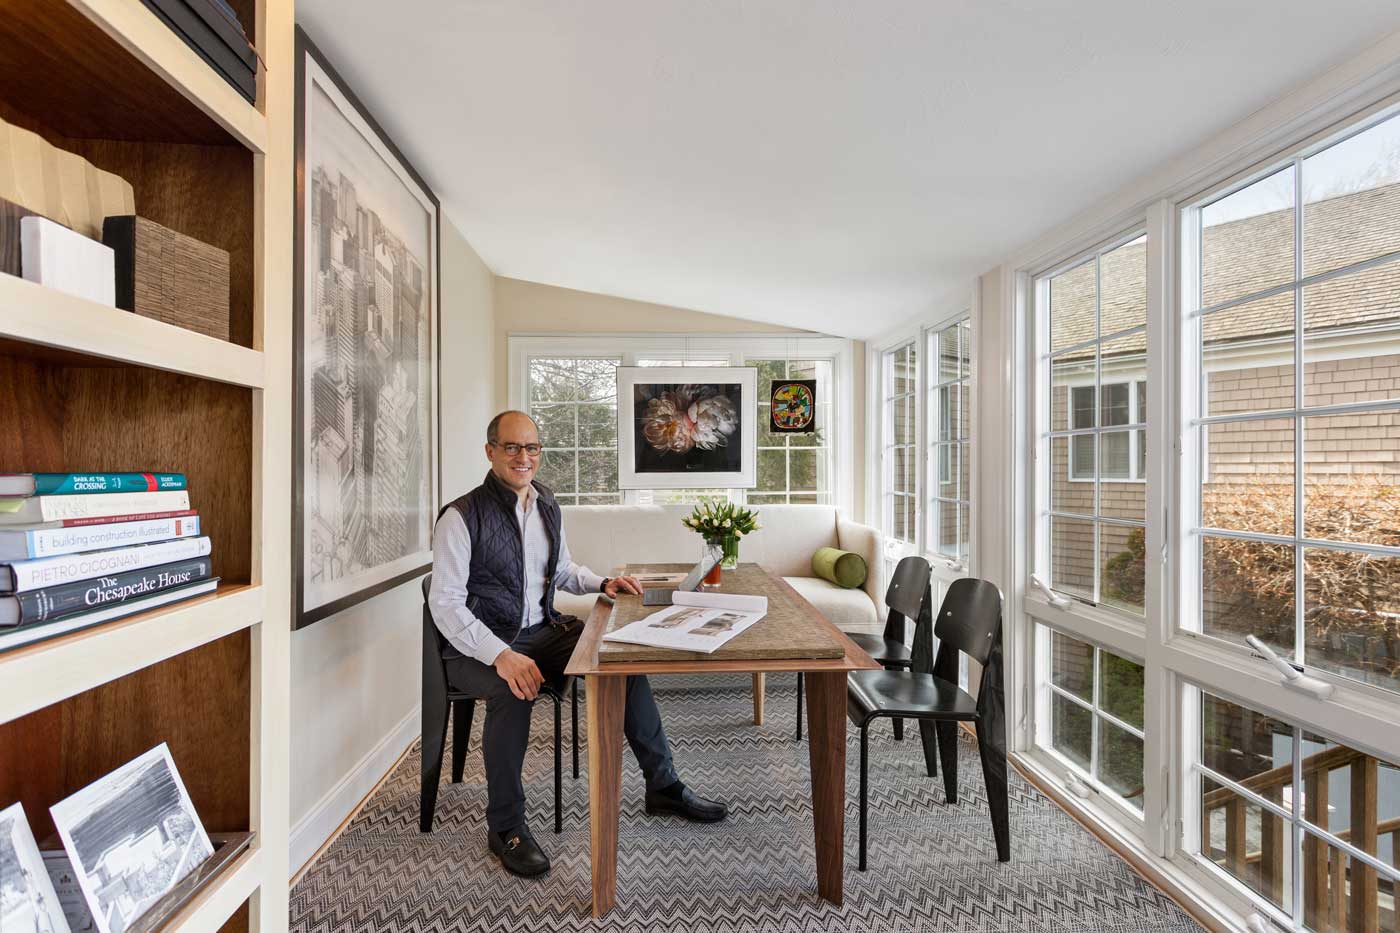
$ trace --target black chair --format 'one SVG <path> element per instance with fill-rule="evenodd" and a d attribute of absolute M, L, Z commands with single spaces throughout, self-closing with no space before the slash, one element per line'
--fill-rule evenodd
<path fill-rule="evenodd" d="M 434 622 L 426 602 L 432 579 L 430 573 L 423 580 L 422 747 L 422 776 L 420 798 L 420 832 L 431 832 L 440 781 L 443 751 L 450 714 L 453 728 L 452 763 L 452 784 L 462 781 L 476 700 L 484 698 L 454 690 L 449 685 L 442 653 L 446 642 Z M 562 832 L 562 751 L 561 700 L 567 688 L 572 688 L 573 748 L 574 778 L 578 777 L 578 717 L 577 684 L 573 677 L 564 678 L 544 684 L 535 700 L 547 698 L 554 704 L 554 833 Z"/>
<path fill-rule="evenodd" d="M 905 625 L 906 619 L 916 618 L 929 586 L 930 566 L 926 560 L 918 556 L 907 556 L 899 562 L 888 586 L 885 601 L 888 608 L 886 625 L 882 635 L 848 634 L 849 638 L 883 667 L 890 670 L 909 669 L 912 658 L 911 650 L 905 643 L 906 632 Z M 796 738 L 800 741 L 802 737 L 802 726 L 804 683 L 803 675 L 800 671 L 797 676 L 797 713 Z M 903 739 L 903 720 L 896 718 L 893 723 L 894 735 L 897 741 Z"/>
<path fill-rule="evenodd" d="M 918 719 L 928 776 L 936 776 L 935 743 L 942 762 L 947 803 L 957 802 L 957 722 L 974 723 L 999 861 L 1010 861 L 1004 686 L 1002 674 L 1001 595 L 993 583 L 963 578 L 950 585 L 934 626 L 929 609 L 931 598 L 924 599 L 915 629 L 911 671 L 856 671 L 848 676 L 848 714 L 860 730 L 859 870 L 866 870 L 867 832 L 868 728 L 880 716 Z M 958 686 L 959 651 L 965 653 L 982 667 L 977 700 Z M 938 639 L 937 658 L 933 654 L 933 639 Z"/>

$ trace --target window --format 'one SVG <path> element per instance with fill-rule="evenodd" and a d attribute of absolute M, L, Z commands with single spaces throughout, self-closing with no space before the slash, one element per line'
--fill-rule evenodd
<path fill-rule="evenodd" d="M 544 451 L 538 474 L 540 481 L 553 490 L 562 505 L 620 503 L 617 474 L 616 403 L 616 369 L 619 359 L 581 358 L 533 358 L 529 365 L 529 411 L 538 423 Z"/>
<path fill-rule="evenodd" d="M 964 319 L 928 333 L 926 359 L 930 361 L 929 392 L 929 483 L 927 549 L 964 564 L 968 561 L 971 527 L 971 434 L 970 430 L 971 368 L 970 320 Z"/>
<path fill-rule="evenodd" d="M 1198 816 L 1197 858 L 1263 900 L 1297 930 L 1396 930 L 1400 872 L 1396 867 L 1400 841 L 1400 767 L 1204 691 L 1198 691 L 1200 738 L 1193 768 L 1197 786 L 1192 796 Z"/>
<path fill-rule="evenodd" d="M 1199 631 L 1237 643 L 1252 633 L 1301 665 L 1400 692 L 1400 435 L 1400 118 L 1391 118 L 1319 149 L 1301 151 L 1265 176 L 1186 210 L 1184 226 L 1196 257 L 1192 352 L 1201 378 L 1194 423 L 1197 451 L 1192 488 L 1199 491 L 1198 552 L 1190 560 L 1199 571 Z"/>
<path fill-rule="evenodd" d="M 1036 282 L 1036 305 L 1043 357 L 1041 466 L 1045 491 L 1043 545 L 1038 556 L 1041 575 L 1055 590 L 1083 601 L 1141 616 L 1145 611 L 1145 555 L 1147 350 L 1146 329 L 1147 298 L 1145 234 L 1113 243 Z"/>
<path fill-rule="evenodd" d="M 760 426 L 757 438 L 757 486 L 746 496 L 749 504 L 827 504 L 832 502 L 832 450 L 829 442 L 832 405 L 832 363 L 828 360 L 751 359 L 747 362 L 758 369 L 757 384 Z M 815 432 L 810 435 L 771 432 L 771 385 L 787 379 L 816 380 Z"/>
<path fill-rule="evenodd" d="M 1038 742 L 1056 753 L 1073 770 L 1136 811 L 1142 811 L 1144 791 L 1144 670 L 1143 665 L 1041 625 L 1041 648 L 1049 653 L 1048 676 L 1043 679 L 1045 698 Z"/>
<path fill-rule="evenodd" d="M 840 427 L 852 419 L 852 398 L 842 387 L 849 385 L 852 343 L 829 337 L 743 335 L 639 336 L 587 334 L 566 336 L 512 335 L 509 339 L 510 405 L 531 413 L 540 423 L 545 452 L 539 479 L 555 490 L 564 504 L 673 504 L 713 499 L 762 504 L 825 504 L 850 506 L 853 445 L 839 445 Z M 617 490 L 616 368 L 621 365 L 695 367 L 750 365 L 760 370 L 754 416 L 761 420 L 757 436 L 758 482 L 755 489 Z M 814 379 L 817 383 L 816 433 L 808 435 L 768 433 L 769 381 L 773 379 Z"/>
<path fill-rule="evenodd" d="M 912 341 L 882 355 L 882 454 L 883 530 L 891 549 L 889 555 L 895 562 L 917 546 L 919 517 L 917 428 L 918 424 L 918 346 Z"/>
<path fill-rule="evenodd" d="M 1098 477 L 1104 481 L 1141 481 L 1145 479 L 1146 451 L 1141 431 L 1107 433 L 1100 436 L 1104 463 Z M 1122 426 L 1145 423 L 1146 405 L 1146 382 L 1142 380 L 1129 383 L 1110 383 L 1101 387 L 1102 397 L 1100 424 L 1107 426 Z M 1094 482 L 1094 433 L 1073 435 L 1070 451 L 1070 477 L 1072 481 Z M 1094 428 L 1094 386 L 1071 386 L 1071 429 Z"/>

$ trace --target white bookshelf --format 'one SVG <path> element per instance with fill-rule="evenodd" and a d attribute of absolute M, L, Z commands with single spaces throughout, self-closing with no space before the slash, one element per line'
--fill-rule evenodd
<path fill-rule="evenodd" d="M 250 388 L 262 388 L 264 381 L 264 361 L 262 352 L 45 287 L 14 276 L 0 273 L 0 336 L 114 362 L 153 368 Z"/>
<path fill-rule="evenodd" d="M 222 829 L 253 832 L 253 842 L 161 928 L 168 931 L 287 930 L 288 885 L 292 332 L 294 25 L 292 0 L 234 0 L 262 58 L 256 107 L 245 100 L 137 0 L 20 0 L 8 5 L 0 36 L 21 34 L 53 61 L 72 60 L 72 71 L 34 68 L 30 86 L 8 81 L 1 114 L 133 182 L 139 215 L 145 203 L 157 205 L 153 219 L 179 230 L 181 217 L 230 238 L 235 306 L 234 341 L 219 340 L 0 274 L 0 417 L 2 469 L 105 469 L 90 462 L 115 449 L 133 468 L 177 469 L 186 455 L 205 472 L 202 486 L 191 473 L 191 501 L 216 537 L 216 569 L 225 579 L 211 594 L 0 653 L 0 742 L 34 754 L 0 755 L 0 807 L 22 794 L 30 820 L 129 750 L 121 743 L 162 742 L 167 727 L 181 745 L 175 760 L 198 806 L 201 792 L 217 802 Z M 120 117 L 124 77 L 151 88 L 148 123 L 128 128 Z M 106 93 L 108 66 L 114 106 L 105 116 L 90 98 Z M 204 205 L 177 202 L 202 192 L 212 200 L 207 218 L 198 217 Z M 106 709 L 109 696 L 142 708 Z M 166 418 L 173 423 L 167 439 L 159 434 Z M 172 698 L 191 690 L 188 706 Z"/>

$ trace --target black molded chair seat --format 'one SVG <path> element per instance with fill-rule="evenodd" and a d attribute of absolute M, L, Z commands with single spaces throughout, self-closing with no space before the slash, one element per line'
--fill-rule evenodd
<path fill-rule="evenodd" d="M 847 635 L 853 642 L 868 654 L 878 663 L 885 667 L 908 668 L 912 663 L 911 649 L 901 642 L 879 635 L 856 633 Z"/>
<path fill-rule="evenodd" d="M 938 710 L 940 719 L 956 721 L 975 721 L 978 717 L 975 699 L 957 685 L 930 674 L 877 670 L 853 671 L 848 677 L 848 705 L 858 726 L 880 716 L 918 718 L 932 709 Z"/>

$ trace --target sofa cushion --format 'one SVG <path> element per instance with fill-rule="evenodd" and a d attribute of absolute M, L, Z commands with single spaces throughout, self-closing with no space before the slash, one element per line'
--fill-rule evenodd
<path fill-rule="evenodd" d="M 821 578 L 806 576 L 786 576 L 785 580 L 831 622 L 844 631 L 876 634 L 882 631 L 875 605 L 868 595 L 861 589 L 845 589 Z"/>
<path fill-rule="evenodd" d="M 813 575 L 827 580 L 843 588 L 849 589 L 862 587 L 867 577 L 867 566 L 863 557 L 856 553 L 835 548 L 827 547 L 819 549 L 813 556 L 811 563 Z"/>

